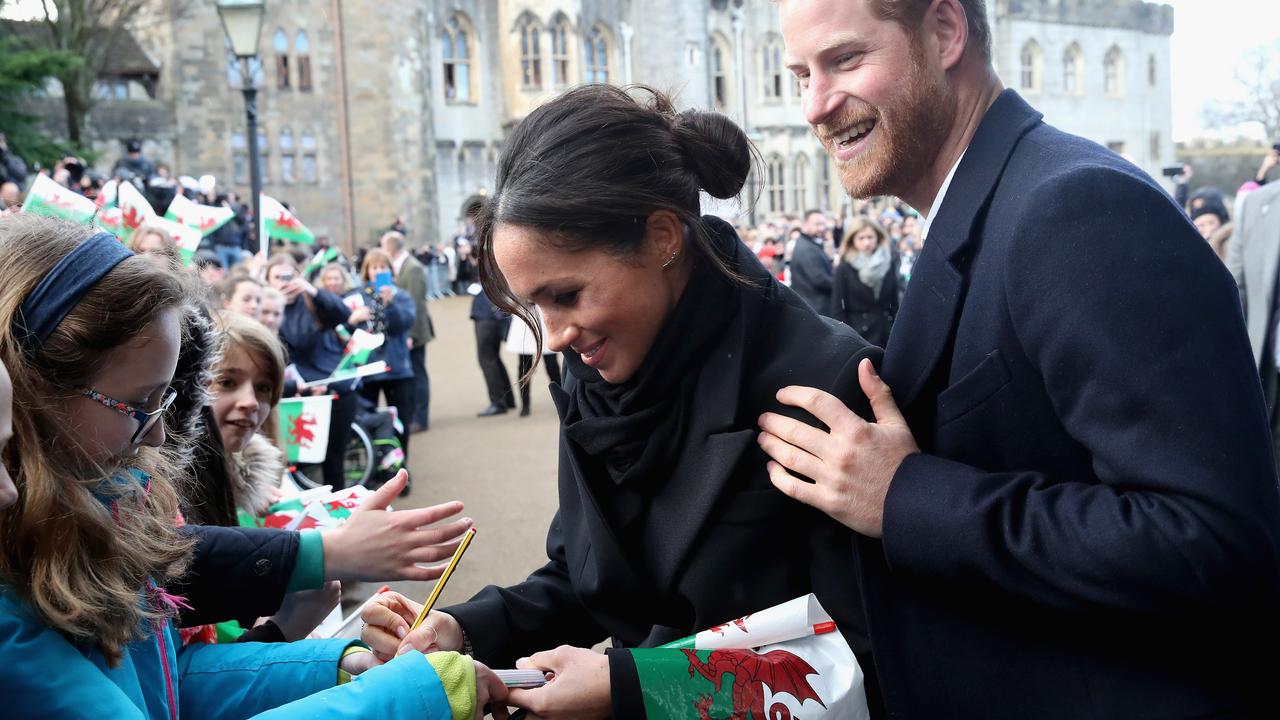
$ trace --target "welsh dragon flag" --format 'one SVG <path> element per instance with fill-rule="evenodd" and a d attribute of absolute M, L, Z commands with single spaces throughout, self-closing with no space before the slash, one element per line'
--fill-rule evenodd
<path fill-rule="evenodd" d="M 262 227 L 261 238 L 277 238 L 307 244 L 314 244 L 314 236 L 308 228 L 304 225 L 278 201 L 264 194 L 260 194 L 260 201 L 261 223 Z"/>
<path fill-rule="evenodd" d="M 234 212 L 231 208 L 210 206 L 199 204 L 178 193 L 174 197 L 165 214 L 165 218 L 195 229 L 203 236 L 207 236 L 228 222 L 234 216 Z"/>
<path fill-rule="evenodd" d="M 156 219 L 156 214 L 148 201 L 132 183 L 122 182 L 118 184 L 116 195 L 117 203 L 122 213 L 123 225 L 127 236 L 132 234 L 133 230 Z"/>
<path fill-rule="evenodd" d="M 313 397 L 282 398 L 277 406 L 278 418 L 278 437 L 289 463 L 317 464 L 323 462 L 327 451 L 333 396 L 325 395 Z"/>
<path fill-rule="evenodd" d="M 339 251 L 334 247 L 330 247 L 316 254 L 312 260 L 304 270 L 304 274 L 310 276 L 314 271 L 318 270 L 328 263 L 336 261 L 339 256 Z"/>
<path fill-rule="evenodd" d="M 20 211 L 86 224 L 90 223 L 97 209 L 93 201 L 78 194 L 67 188 L 60 185 L 44 174 L 37 176 Z"/>
<path fill-rule="evenodd" d="M 336 372 L 365 365 L 369 362 L 369 358 L 372 352 L 383 345 L 385 341 L 385 335 L 378 333 L 370 333 L 361 329 L 356 329 L 349 339 L 345 348 L 343 357 L 335 369 Z"/>
<path fill-rule="evenodd" d="M 646 716 L 652 720 L 723 717 L 755 719 L 790 718 L 797 720 L 866 720 L 869 716 L 862 669 L 843 637 L 813 594 L 742 617 L 659 648 L 631 650 L 639 677 Z"/>

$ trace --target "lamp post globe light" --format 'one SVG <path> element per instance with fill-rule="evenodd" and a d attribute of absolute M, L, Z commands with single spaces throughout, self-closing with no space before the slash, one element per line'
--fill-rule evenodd
<path fill-rule="evenodd" d="M 261 219 L 260 212 L 261 174 L 257 127 L 256 89 L 252 63 L 258 56 L 261 31 L 265 8 L 265 0 L 218 0 L 216 7 L 231 50 L 239 61 L 243 94 L 245 99 L 253 217 L 252 237 L 255 252 L 260 252 L 268 240 L 260 237 Z"/>

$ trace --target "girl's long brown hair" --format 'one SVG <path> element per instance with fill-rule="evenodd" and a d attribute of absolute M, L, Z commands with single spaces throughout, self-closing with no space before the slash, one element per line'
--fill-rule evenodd
<path fill-rule="evenodd" d="M 0 218 L 0 354 L 13 380 L 13 438 L 2 457 L 18 488 L 18 502 L 0 513 L 0 580 L 27 602 L 48 625 L 75 641 L 95 645 L 113 667 L 119 662 L 125 645 L 150 633 L 172 610 L 146 595 L 150 579 L 162 584 L 184 570 L 192 544 L 176 532 L 175 455 L 146 446 L 129 462 L 151 475 L 148 490 L 106 482 L 122 468 L 95 466 L 64 422 L 80 401 L 71 387 L 87 384 L 119 347 L 130 341 L 165 311 L 178 311 L 194 293 L 183 270 L 163 258 L 138 256 L 123 260 L 89 291 L 38 350 L 25 352 L 15 337 L 11 324 L 24 299 L 56 263 L 93 232 L 90 228 L 26 214 Z"/>

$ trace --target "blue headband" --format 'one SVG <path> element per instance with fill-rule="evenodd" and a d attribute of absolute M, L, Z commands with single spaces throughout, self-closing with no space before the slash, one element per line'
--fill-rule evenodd
<path fill-rule="evenodd" d="M 47 341 L 56 328 L 91 288 L 124 259 L 133 255 L 114 235 L 101 231 L 78 245 L 52 268 L 26 298 L 13 322 L 14 334 L 26 350 L 35 352 Z"/>

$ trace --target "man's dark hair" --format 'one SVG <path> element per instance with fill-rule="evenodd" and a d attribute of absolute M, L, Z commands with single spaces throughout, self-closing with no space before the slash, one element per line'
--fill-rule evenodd
<path fill-rule="evenodd" d="M 825 215 L 822 210 L 814 208 L 806 210 L 803 216 L 803 220 L 807 222 L 807 221 L 813 214 Z"/>
<path fill-rule="evenodd" d="M 493 249 L 493 230 L 498 224 L 509 223 L 542 231 L 558 247 L 573 250 L 596 248 L 627 259 L 641 252 L 647 217 L 661 209 L 675 214 L 688 230 L 686 246 L 689 253 L 729 277 L 737 277 L 717 251 L 700 215 L 700 191 L 725 200 L 739 195 L 758 156 L 742 129 L 720 113 L 689 109 L 678 113 L 667 95 L 642 85 L 624 89 L 604 84 L 577 87 L 535 109 L 515 128 L 499 160 L 494 191 L 475 216 L 480 279 L 493 304 L 537 327 L 529 310 L 514 296 L 498 268 Z"/>
<path fill-rule="evenodd" d="M 893 21 L 901 26 L 914 38 L 925 12 L 931 4 L 931 0 L 868 0 L 875 15 L 882 19 Z M 965 12 L 967 19 L 969 46 L 977 48 L 985 59 L 991 60 L 991 34 L 986 12 L 986 0 L 957 0 Z"/>

